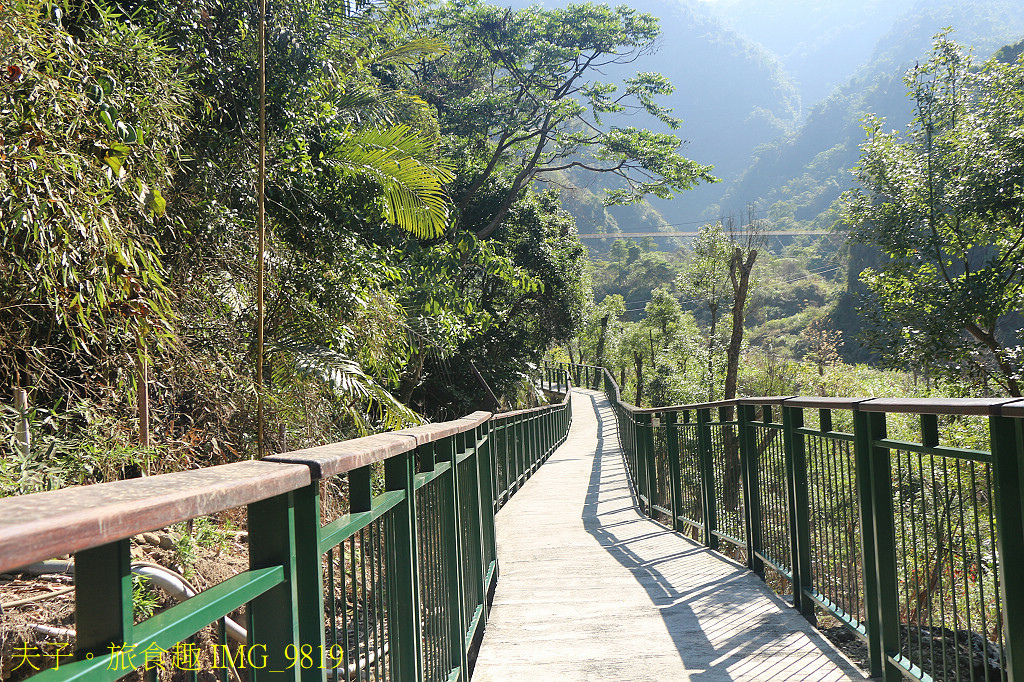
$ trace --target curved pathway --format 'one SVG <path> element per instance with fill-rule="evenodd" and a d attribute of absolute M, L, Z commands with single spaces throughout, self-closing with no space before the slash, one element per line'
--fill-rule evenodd
<path fill-rule="evenodd" d="M 474 682 L 513 680 L 519 682 L 737 680 L 812 682 L 858 679 L 865 677 L 788 605 L 744 567 L 640 515 L 627 481 L 612 411 L 602 393 L 578 389 L 573 392 L 574 420 L 567 440 L 496 516 L 500 576 L 473 678 Z"/>

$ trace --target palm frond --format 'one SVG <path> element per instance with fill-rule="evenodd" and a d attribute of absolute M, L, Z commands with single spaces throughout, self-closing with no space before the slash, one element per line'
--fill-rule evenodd
<path fill-rule="evenodd" d="M 415 64 L 426 58 L 431 58 L 444 55 L 450 51 L 450 47 L 443 41 L 431 38 L 418 38 L 409 41 L 385 51 L 373 54 L 368 59 L 364 59 L 364 63 L 406 65 Z"/>
<path fill-rule="evenodd" d="M 343 410 L 364 429 L 369 430 L 373 423 L 385 430 L 393 430 L 421 424 L 426 421 L 423 417 L 399 401 L 386 389 L 365 373 L 358 362 L 347 356 L 327 347 L 286 340 L 279 340 L 267 345 L 267 353 L 290 356 L 296 370 L 301 374 L 318 379 L 329 385 L 336 394 L 345 401 Z"/>
<path fill-rule="evenodd" d="M 358 129 L 348 132 L 334 151 L 332 163 L 343 175 L 354 175 L 370 179 L 380 185 L 384 193 L 386 218 L 390 222 L 422 239 L 440 236 L 448 225 L 450 205 L 442 187 L 453 179 L 453 174 L 445 165 L 432 160 L 434 142 L 429 136 L 418 133 L 405 124 L 383 130 L 375 129 Z"/>

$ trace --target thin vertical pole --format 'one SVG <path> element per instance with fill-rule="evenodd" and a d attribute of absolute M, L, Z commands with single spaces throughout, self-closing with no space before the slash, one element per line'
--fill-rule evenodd
<path fill-rule="evenodd" d="M 258 457 L 262 458 L 265 454 L 264 431 L 265 427 L 264 416 L 263 375 L 264 345 L 264 288 L 265 266 L 264 262 L 265 244 L 265 183 L 266 161 L 266 47 L 265 43 L 266 25 L 266 0 L 260 0 L 258 85 L 259 95 L 259 158 L 257 184 L 257 227 L 258 231 L 257 276 L 257 343 L 256 376 L 258 422 L 257 442 L 258 446 Z"/>
<path fill-rule="evenodd" d="M 14 390 L 14 396 L 15 408 L 18 413 L 18 421 L 16 438 L 23 455 L 27 457 L 30 451 L 31 440 L 30 427 L 28 417 L 28 399 L 26 389 L 16 387 Z"/>
<path fill-rule="evenodd" d="M 137 382 L 137 403 L 139 423 L 139 443 L 141 447 L 146 448 L 150 446 L 149 434 L 150 430 L 149 425 L 148 362 L 145 356 L 141 335 L 136 331 L 136 362 L 138 375 Z"/>

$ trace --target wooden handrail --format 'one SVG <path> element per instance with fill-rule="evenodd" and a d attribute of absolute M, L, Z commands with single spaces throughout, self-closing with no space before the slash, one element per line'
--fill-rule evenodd
<path fill-rule="evenodd" d="M 491 413 L 481 411 L 453 421 L 427 425 L 269 456 L 261 461 L 247 461 L 148 477 L 65 488 L 53 491 L 0 498 L 0 573 L 59 555 L 81 551 L 183 521 L 260 501 L 307 486 L 313 481 L 335 475 L 407 452 L 422 444 L 472 429 L 489 420 Z"/>
<path fill-rule="evenodd" d="M 245 461 L 201 469 L 50 491 L 0 499 L 0 573 L 66 553 L 73 553 L 200 516 L 245 505 L 309 485 L 311 478 L 307 467 L 259 461 Z"/>
<path fill-rule="evenodd" d="M 701 403 L 662 406 L 649 408 L 639 408 L 620 399 L 620 405 L 629 412 L 635 414 L 651 414 L 742 405 L 780 405 L 824 409 L 851 409 L 869 412 L 903 413 L 972 416 L 1024 416 L 1024 398 L 909 398 L 849 397 L 797 396 L 783 396 L 745 397 Z M 612 383 L 621 396 L 621 390 L 609 372 Z"/>
<path fill-rule="evenodd" d="M 491 412 L 479 411 L 457 420 L 435 424 L 431 424 L 358 438 L 335 443 L 268 456 L 263 460 L 271 462 L 308 465 L 313 479 L 318 480 L 341 474 L 415 449 L 418 445 L 431 442 L 472 429 L 487 421 L 491 416 Z"/>

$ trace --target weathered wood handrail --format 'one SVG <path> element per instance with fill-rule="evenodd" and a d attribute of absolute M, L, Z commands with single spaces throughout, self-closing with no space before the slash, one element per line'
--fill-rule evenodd
<path fill-rule="evenodd" d="M 474 647 L 486 621 L 488 595 L 498 575 L 493 526 L 494 512 L 565 438 L 571 418 L 568 392 L 562 403 L 503 415 L 480 411 L 459 419 L 274 455 L 260 460 L 0 499 L 0 573 L 67 553 L 75 555 L 76 629 L 75 653 L 57 651 L 57 665 L 32 677 L 39 680 L 115 680 L 138 668 L 130 652 L 155 651 L 177 656 L 184 640 L 245 604 L 252 623 L 242 653 L 223 648 L 219 661 L 234 655 L 249 668 L 250 679 L 323 680 L 326 669 L 345 676 L 387 673 L 393 680 L 468 678 Z M 141 623 L 133 624 L 130 538 L 149 530 L 238 507 L 247 507 L 250 569 Z M 351 513 L 325 524 L 319 509 L 319 480 L 347 475 Z M 498 486 L 504 467 L 514 461 L 524 466 L 510 488 Z M 384 494 L 373 495 L 371 466 L 384 462 Z M 450 627 L 438 628 L 432 624 L 442 613 Z M 261 648 L 256 662 L 243 655 Z M 501 434 L 496 446 L 490 434 Z"/>
<path fill-rule="evenodd" d="M 264 461 L 283 463 L 299 463 L 309 466 L 316 480 L 345 473 L 410 451 L 421 445 L 460 434 L 480 426 L 491 418 L 492 412 L 480 411 L 456 420 L 437 424 L 431 424 L 367 436 L 331 444 L 297 450 L 265 457 Z"/>
<path fill-rule="evenodd" d="M 655 414 L 664 412 L 731 407 L 742 405 L 782 405 L 828 409 L 858 409 L 868 412 L 977 416 L 1000 415 L 1024 416 L 1024 398 L 901 398 L 856 397 L 842 398 L 797 395 L 793 396 L 747 397 L 709 402 L 641 408 L 620 400 L 621 408 L 633 414 Z"/>
<path fill-rule="evenodd" d="M 0 499 L 0 573 L 63 554 L 74 553 L 176 523 L 245 505 L 296 490 L 311 483 L 308 468 L 293 465 L 287 466 L 259 461 L 248 461 L 162 475 L 83 486 Z"/>

